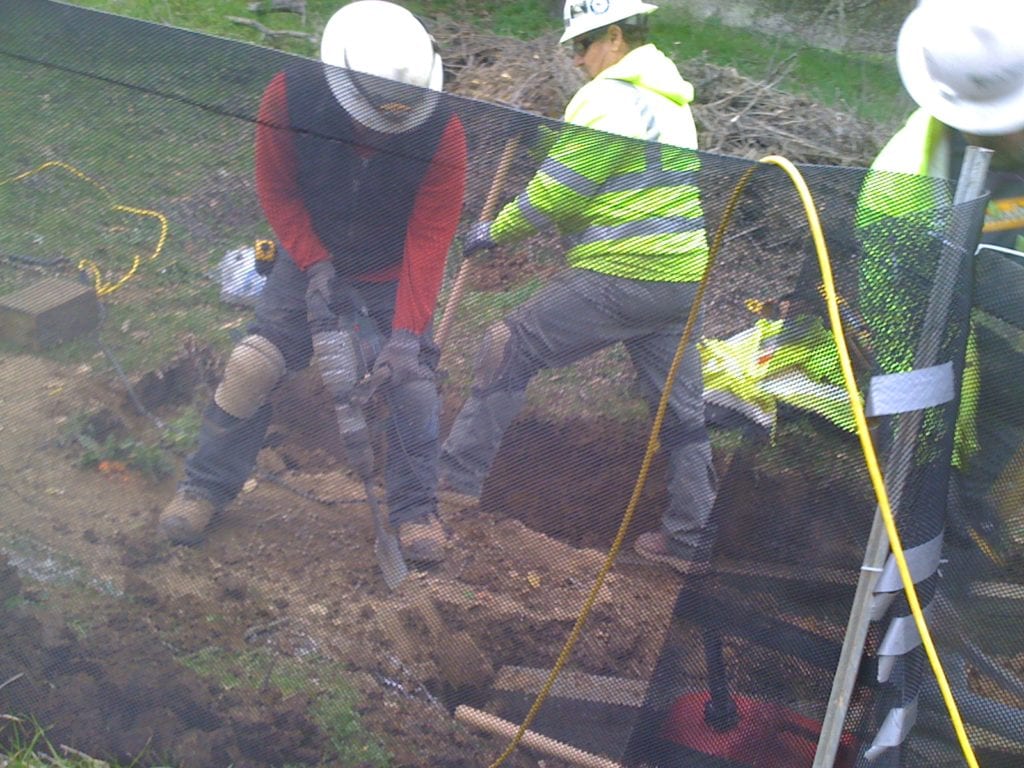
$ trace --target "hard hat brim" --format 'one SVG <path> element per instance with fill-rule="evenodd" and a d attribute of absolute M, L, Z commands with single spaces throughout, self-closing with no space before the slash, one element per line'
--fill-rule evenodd
<path fill-rule="evenodd" d="M 897 65 L 904 87 L 918 105 L 941 122 L 965 133 L 980 135 L 1003 135 L 1024 129 L 1024 82 L 1015 90 L 1002 97 L 981 102 L 957 97 L 934 79 L 928 69 L 925 54 L 928 32 L 920 7 L 909 15 L 901 28 L 897 43 Z"/>
<path fill-rule="evenodd" d="M 414 104 L 401 114 L 387 113 L 374 106 L 359 89 L 353 78 L 354 73 L 366 77 L 361 73 L 355 73 L 343 67 L 323 64 L 325 75 L 329 86 L 338 103 L 359 123 L 374 131 L 391 134 L 402 133 L 416 128 L 428 119 L 439 102 L 443 81 L 443 66 L 439 55 L 435 55 L 435 61 L 428 89 L 405 84 L 399 86 L 405 90 L 414 90 L 418 92 Z"/>
<path fill-rule="evenodd" d="M 657 5 L 644 2 L 637 2 L 629 7 L 629 13 L 624 16 L 619 16 L 612 18 L 597 14 L 590 13 L 566 27 L 559 41 L 561 45 L 575 38 L 597 29 L 621 22 L 625 19 L 634 16 L 648 14 L 658 9 Z"/>

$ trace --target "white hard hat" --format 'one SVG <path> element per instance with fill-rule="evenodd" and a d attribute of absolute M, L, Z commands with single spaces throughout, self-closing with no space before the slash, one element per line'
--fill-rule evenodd
<path fill-rule="evenodd" d="M 356 0 L 335 12 L 326 24 L 321 39 L 321 58 L 331 90 L 341 106 L 360 123 L 374 130 L 387 133 L 399 133 L 416 127 L 426 120 L 436 105 L 443 81 L 443 65 L 433 39 L 421 22 L 408 10 L 386 0 Z"/>
<path fill-rule="evenodd" d="M 906 89 L 918 105 L 941 122 L 966 133 L 981 135 L 1001 135 L 1024 129 L 1024 4 L 1017 0 L 923 0 L 904 22 L 898 38 L 897 57 L 900 75 Z"/>
<path fill-rule="evenodd" d="M 658 6 L 638 0 L 566 0 L 563 10 L 565 29 L 559 43 L 564 43 L 594 30 L 619 22 L 625 22 L 633 17 L 643 16 L 656 10 Z"/>

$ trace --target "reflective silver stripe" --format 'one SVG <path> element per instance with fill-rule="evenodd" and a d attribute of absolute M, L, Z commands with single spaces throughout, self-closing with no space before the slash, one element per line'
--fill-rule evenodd
<path fill-rule="evenodd" d="M 878 621 L 882 619 L 897 594 L 903 590 L 903 585 L 894 556 L 890 555 L 875 587 L 870 606 L 871 621 Z M 943 537 L 941 534 L 930 541 L 906 551 L 908 566 L 911 571 L 912 581 L 916 584 L 934 573 L 941 561 Z"/>
<path fill-rule="evenodd" d="M 648 165 L 644 170 L 616 175 L 608 178 L 603 184 L 599 184 L 561 162 L 548 158 L 542 164 L 539 171 L 571 191 L 584 197 L 591 198 L 599 193 L 663 187 L 696 187 L 697 175 L 694 171 L 661 169 L 659 145 L 652 145 L 645 149 Z"/>
<path fill-rule="evenodd" d="M 568 237 L 569 243 L 573 247 L 601 242 L 622 240 L 627 238 L 657 235 L 667 235 L 704 230 L 704 217 L 692 219 L 677 217 L 652 219 L 609 226 L 592 226 L 581 232 Z"/>
<path fill-rule="evenodd" d="M 921 644 L 921 638 L 912 614 L 893 618 L 878 649 L 878 673 L 877 678 L 879 682 L 887 681 L 897 659 Z M 932 603 L 922 609 L 926 622 L 932 612 Z"/>
<path fill-rule="evenodd" d="M 600 190 L 600 185 L 596 182 L 591 180 L 584 175 L 564 164 L 548 157 L 541 166 L 538 172 L 548 176 L 561 185 L 573 192 L 587 198 L 593 197 Z"/>
<path fill-rule="evenodd" d="M 689 171 L 669 171 L 658 169 L 648 169 L 644 171 L 618 175 L 610 178 L 601 188 L 599 192 L 616 192 L 640 189 L 651 189 L 659 187 L 689 187 L 694 188 L 694 197 L 696 197 L 696 173 Z"/>
<path fill-rule="evenodd" d="M 944 404 L 953 400 L 955 396 L 953 369 L 951 361 L 937 365 L 906 372 L 875 376 L 871 378 L 865 406 L 865 415 L 869 417 L 889 415 L 919 410 Z"/>
<path fill-rule="evenodd" d="M 865 753 L 864 758 L 871 763 L 889 749 L 898 746 L 904 741 L 916 722 L 918 710 L 918 700 L 916 696 L 912 701 L 899 708 L 895 708 L 889 711 L 871 746 Z"/>
<path fill-rule="evenodd" d="M 539 230 L 553 224 L 554 220 L 544 212 L 532 205 L 528 194 L 524 193 L 518 197 L 518 208 L 523 217 L 534 229 Z"/>
<path fill-rule="evenodd" d="M 919 583 L 936 572 L 940 562 L 944 535 L 940 534 L 931 540 L 915 547 L 905 550 L 905 555 L 914 585 Z M 891 592 L 902 591 L 904 587 L 898 568 L 895 557 L 890 555 L 884 569 L 875 586 L 875 592 Z"/>

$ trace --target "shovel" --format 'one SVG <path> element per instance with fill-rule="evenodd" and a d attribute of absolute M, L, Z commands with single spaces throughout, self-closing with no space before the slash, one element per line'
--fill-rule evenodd
<path fill-rule="evenodd" d="M 375 534 L 375 554 L 386 585 L 392 590 L 396 589 L 408 575 L 409 570 L 404 558 L 397 536 L 392 532 L 381 509 L 376 491 L 373 485 L 372 465 L 360 473 L 363 482 L 367 500 L 371 510 Z M 353 406 L 363 410 L 378 388 L 390 380 L 390 369 L 384 368 L 373 371 L 365 376 L 354 388 L 349 400 Z"/>
<path fill-rule="evenodd" d="M 335 404 L 341 440 L 349 462 L 361 478 L 372 515 L 375 534 L 375 553 L 386 584 L 392 590 L 398 587 L 409 573 L 397 538 L 389 528 L 382 513 L 373 484 L 374 456 L 365 419 L 365 406 L 377 388 L 389 378 L 389 371 L 368 374 L 353 387 L 346 400 Z M 328 338 L 325 343 L 333 352 L 329 359 L 355 357 L 356 342 L 346 343 L 346 332 L 337 330 L 332 333 L 321 331 Z M 327 303 L 321 298 L 308 306 L 307 310 L 311 326 L 323 327 L 323 323 L 336 325 L 336 318 Z M 358 423 L 352 423 L 358 415 Z"/>
<path fill-rule="evenodd" d="M 499 196 L 519 143 L 519 135 L 513 135 L 505 143 L 495 175 L 480 215 L 479 221 L 488 221 L 494 217 L 497 207 Z M 461 299 L 468 277 L 470 259 L 464 259 L 457 274 L 434 338 L 436 344 L 443 351 L 451 328 L 455 313 Z"/>
<path fill-rule="evenodd" d="M 375 534 L 375 554 L 384 580 L 389 589 L 394 590 L 402 583 L 409 573 L 408 567 L 404 559 L 397 536 L 386 526 L 373 483 L 372 479 L 369 475 L 362 477 L 368 503 L 371 510 Z"/>

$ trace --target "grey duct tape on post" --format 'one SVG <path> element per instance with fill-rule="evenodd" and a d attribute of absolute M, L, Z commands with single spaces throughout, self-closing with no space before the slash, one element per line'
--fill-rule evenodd
<path fill-rule="evenodd" d="M 944 404 L 953 400 L 955 396 L 953 368 L 951 361 L 937 365 L 905 372 L 881 375 L 872 377 L 865 405 L 865 416 L 872 417 L 891 415 L 919 410 Z"/>

